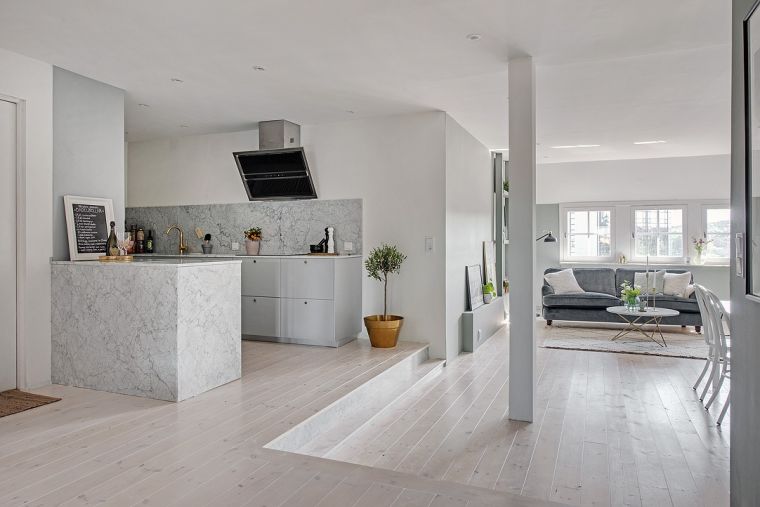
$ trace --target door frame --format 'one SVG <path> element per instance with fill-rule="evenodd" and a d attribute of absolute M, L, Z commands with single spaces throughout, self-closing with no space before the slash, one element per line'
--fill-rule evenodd
<path fill-rule="evenodd" d="M 17 97 L 7 95 L 0 93 L 0 100 L 16 104 L 16 199 L 15 203 L 16 213 L 16 340 L 16 388 L 21 389 L 27 387 L 26 376 L 25 346 L 26 342 L 25 324 L 24 317 L 26 313 L 25 295 L 26 291 L 26 230 L 24 226 L 26 217 L 26 178 L 26 101 Z"/>

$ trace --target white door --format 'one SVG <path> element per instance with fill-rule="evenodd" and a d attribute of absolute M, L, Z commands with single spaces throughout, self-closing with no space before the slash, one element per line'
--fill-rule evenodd
<path fill-rule="evenodd" d="M 0 391 L 17 388 L 16 364 L 16 237 L 16 104 L 0 100 L 0 229 L 3 238 L 0 242 Z"/>

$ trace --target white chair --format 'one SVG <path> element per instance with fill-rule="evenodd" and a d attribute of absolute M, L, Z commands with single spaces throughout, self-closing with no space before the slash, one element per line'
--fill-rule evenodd
<path fill-rule="evenodd" d="M 705 342 L 708 346 L 708 356 L 702 371 L 693 387 L 696 390 L 709 370 L 710 374 L 699 399 L 703 402 L 711 383 L 715 383 L 713 392 L 704 409 L 708 410 L 717 397 L 724 380 L 730 377 L 730 323 L 729 316 L 722 304 L 715 294 L 701 285 L 695 285 L 696 296 L 703 322 Z M 730 403 L 730 391 L 716 424 L 721 424 Z M 729 333 L 725 333 L 728 326 Z"/>
<path fill-rule="evenodd" d="M 730 380 L 731 366 L 730 323 L 730 317 L 723 305 L 715 294 L 709 291 L 707 295 L 710 301 L 711 308 L 713 330 L 717 339 L 715 368 L 719 368 L 719 377 L 717 383 L 714 387 L 712 395 L 705 405 L 705 409 L 708 410 L 717 397 L 726 378 Z M 730 404 L 730 388 L 727 397 L 716 424 L 720 425 L 725 415 Z"/>
<path fill-rule="evenodd" d="M 707 297 L 707 289 L 701 285 L 695 283 L 695 293 L 699 308 L 702 322 L 704 339 L 708 347 L 708 352 L 704 367 L 696 382 L 693 386 L 693 390 L 697 390 L 700 384 L 711 366 L 714 366 L 714 358 L 717 354 L 713 331 L 712 332 L 711 319 L 708 304 L 706 301 Z M 707 391 L 707 386 L 700 397 L 700 401 L 702 401 Z M 707 384 L 709 387 L 709 379 Z"/>

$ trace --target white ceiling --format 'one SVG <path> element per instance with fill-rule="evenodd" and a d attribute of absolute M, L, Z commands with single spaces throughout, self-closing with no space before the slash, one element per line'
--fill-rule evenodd
<path fill-rule="evenodd" d="M 447 111 L 491 149 L 507 146 L 507 59 L 530 53 L 537 63 L 538 162 L 655 157 L 729 153 L 730 46 L 730 0 L 574 0 L 160 0 L 66 0 L 0 0 L 0 46 L 125 89 L 127 93 L 127 128 L 129 140 L 254 128 L 259 120 L 285 118 L 305 125 L 364 117 L 438 109 Z M 600 144 L 599 148 L 556 150 L 551 145 Z M 635 146 L 633 141 L 664 139 L 666 144 Z M 466 39 L 469 33 L 481 34 L 479 42 Z"/>

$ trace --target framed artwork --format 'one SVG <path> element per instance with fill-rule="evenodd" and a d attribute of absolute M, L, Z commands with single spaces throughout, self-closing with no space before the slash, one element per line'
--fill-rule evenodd
<path fill-rule="evenodd" d="M 105 255 L 106 244 L 110 230 L 110 222 L 114 221 L 113 204 L 111 199 L 65 195 L 64 200 L 65 213 L 66 219 L 70 260 L 74 261 L 85 260 L 97 260 L 100 256 Z"/>
<path fill-rule="evenodd" d="M 475 265 L 467 266 L 466 271 L 466 281 L 467 293 L 468 311 L 472 311 L 479 307 L 484 305 L 483 292 L 483 285 L 481 267 L 478 263 Z"/>
<path fill-rule="evenodd" d="M 491 282 L 496 288 L 496 256 L 495 241 L 484 241 L 483 244 L 484 279 L 484 283 Z"/>

